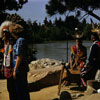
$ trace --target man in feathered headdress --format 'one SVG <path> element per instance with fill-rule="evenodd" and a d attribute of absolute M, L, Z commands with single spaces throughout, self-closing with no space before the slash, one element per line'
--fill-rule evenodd
<path fill-rule="evenodd" d="M 80 69 L 81 68 L 84 63 L 85 65 L 85 62 L 87 58 L 87 51 L 86 47 L 82 45 L 82 37 L 81 37 L 78 35 L 76 35 L 76 44 L 72 46 L 71 50 L 70 63 L 72 69 L 78 69 L 79 68 Z"/>

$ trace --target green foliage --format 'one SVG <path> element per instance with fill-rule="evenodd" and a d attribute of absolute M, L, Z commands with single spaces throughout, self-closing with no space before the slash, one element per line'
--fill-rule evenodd
<path fill-rule="evenodd" d="M 17 10 L 22 8 L 23 4 L 25 4 L 25 3 L 29 1 L 27 0 L 0 0 L 0 11 L 4 11 L 8 9 L 9 10 Z"/>
<path fill-rule="evenodd" d="M 83 34 L 86 40 L 87 38 L 89 41 L 91 34 L 91 30 L 92 28 L 90 24 L 86 24 L 86 25 L 83 30 Z"/>
<path fill-rule="evenodd" d="M 5 22 L 6 17 L 8 14 L 3 12 L 0 12 L 0 25 L 4 20 Z"/>
<path fill-rule="evenodd" d="M 66 17 L 65 21 L 60 18 L 58 20 L 56 17 L 54 22 L 48 21 L 48 20 L 46 17 L 44 20 L 44 24 L 41 25 L 36 22 L 37 21 L 31 22 L 31 20 L 30 20 L 27 22 L 28 30 L 30 34 L 30 39 L 32 43 L 39 43 L 49 41 L 62 41 L 67 39 L 71 40 L 69 39 L 73 39 L 73 38 L 76 34 L 75 30 L 76 26 L 79 30 L 80 34 L 84 36 L 84 39 L 89 39 L 90 34 L 89 33 L 91 30 L 91 25 L 86 23 L 86 21 L 84 18 L 82 22 L 79 22 L 77 18 L 73 16 L 68 16 L 70 17 Z M 68 35 L 66 33 L 67 31 Z"/>
<path fill-rule="evenodd" d="M 87 14 L 88 14 L 94 17 L 99 20 L 100 20 L 100 17 L 93 12 L 95 10 L 100 9 L 100 0 L 49 0 L 48 4 L 46 6 L 46 10 L 49 15 L 52 16 L 58 13 L 62 15 L 63 14 L 65 14 L 65 12 L 70 11 L 75 12 L 76 16 L 77 17 L 81 16 L 81 11 L 85 11 L 86 13 Z"/>
<path fill-rule="evenodd" d="M 66 16 L 65 23 L 66 27 L 68 28 L 70 33 L 73 34 L 73 33 L 75 30 L 75 29 L 80 22 L 79 23 L 78 19 L 73 16 L 68 16 L 67 18 Z"/>
<path fill-rule="evenodd" d="M 41 25 L 40 22 L 38 25 L 37 21 L 33 21 L 33 22 L 29 19 L 27 22 L 22 19 L 19 15 L 15 14 L 10 15 L 10 14 L 2 12 L 0 14 L 0 23 L 1 23 L 6 20 L 12 21 L 22 25 L 24 28 L 24 32 L 23 36 L 27 39 L 30 44 L 35 43 L 39 43 L 47 41 L 60 41 L 68 39 L 73 39 L 73 35 L 74 37 L 76 33 L 75 30 L 76 26 L 79 30 L 81 35 L 82 34 L 86 39 L 89 39 L 89 33 L 91 29 L 91 25 L 86 23 L 86 21 L 84 18 L 82 22 L 79 22 L 78 18 L 76 18 L 81 15 L 80 10 L 81 9 L 78 9 L 76 13 L 76 15 L 77 17 L 71 16 L 67 16 L 65 20 L 62 20 L 61 17 L 57 19 L 56 17 L 53 23 L 52 21 L 47 19 L 47 18 L 48 17 L 44 18 L 44 24 Z M 86 0 L 82 1 L 78 0 L 50 0 L 46 6 L 46 11 L 47 9 L 48 14 L 53 15 L 57 13 L 62 14 L 64 14 L 67 10 L 73 11 L 78 8 L 80 8 L 85 9 L 83 10 L 95 9 L 99 8 L 99 5 L 94 2 L 94 0 Z M 7 9 L 11 10 L 16 9 L 16 10 L 21 8 L 17 5 L 20 5 L 22 7 L 24 3 L 25 3 L 29 0 L 9 0 L 10 4 L 8 3 L 7 5 L 8 0 L 2 0 L 1 2 L 0 0 L 0 4 L 2 4 L 1 8 L 0 9 L 1 11 L 5 11 Z M 99 0 L 96 0 L 99 4 L 100 2 Z M 66 36 L 66 31 L 69 34 L 67 35 Z M 12 5 L 12 6 L 10 5 L 11 3 Z M 4 6 L 5 4 L 5 8 Z M 91 8 L 88 8 L 89 7 Z M 2 9 L 3 8 L 5 9 Z"/>
<path fill-rule="evenodd" d="M 76 26 L 79 30 L 80 34 L 81 34 L 86 38 L 84 39 L 89 39 L 89 35 L 90 35 L 89 33 L 91 29 L 91 25 L 86 23 L 86 22 L 85 18 L 82 22 L 79 22 L 79 21 L 76 17 L 72 16 L 65 17 L 67 18 L 64 20 L 61 19 L 61 17 L 57 19 L 56 17 L 53 23 L 52 21 L 47 19 L 46 17 L 44 20 L 44 24 L 41 25 L 40 23 L 37 23 L 37 21 L 33 21 L 33 22 L 29 19 L 27 22 L 18 15 L 16 14 L 10 14 L 12 15 L 5 13 L 4 16 L 5 16 L 3 20 L 7 20 L 15 22 L 22 25 L 24 27 L 24 31 L 23 36 L 24 37 L 27 39 L 30 44 L 37 43 L 39 43 L 49 41 L 62 41 L 67 39 L 71 40 L 69 39 L 73 39 L 73 35 L 74 37 L 76 33 L 75 30 Z M 67 31 L 68 35 L 66 33 Z"/>
<path fill-rule="evenodd" d="M 16 14 L 12 14 L 12 16 L 9 14 L 4 12 L 7 10 L 17 10 L 21 9 L 24 4 L 28 2 L 28 0 L 0 0 L 0 24 L 6 20 L 11 20 L 9 21 L 18 22 L 16 21 L 21 22 L 24 22 L 22 20 L 21 17 Z M 21 21 L 19 21 L 20 19 L 21 19 Z"/>

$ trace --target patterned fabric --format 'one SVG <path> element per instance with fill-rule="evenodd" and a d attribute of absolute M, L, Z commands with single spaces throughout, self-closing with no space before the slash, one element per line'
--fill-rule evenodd
<path fill-rule="evenodd" d="M 3 61 L 4 71 L 4 77 L 7 78 L 11 78 L 13 74 L 12 63 L 12 58 L 11 60 L 12 52 L 12 46 L 8 41 L 6 44 L 5 42 L 4 49 L 4 57 Z"/>
<path fill-rule="evenodd" d="M 4 60 L 3 65 L 7 67 L 10 67 L 11 63 L 11 56 L 12 50 L 12 46 L 11 43 L 10 45 L 8 41 L 4 46 Z"/>
<path fill-rule="evenodd" d="M 13 69 L 10 67 L 6 67 L 5 65 L 4 70 L 4 77 L 9 78 L 11 78 L 13 74 Z"/>
<path fill-rule="evenodd" d="M 80 46 L 78 47 L 77 45 L 73 45 L 75 46 L 72 46 L 71 50 L 74 56 L 75 55 L 76 55 L 80 58 L 87 55 L 85 54 L 86 52 L 86 48 L 84 46 Z"/>
<path fill-rule="evenodd" d="M 78 65 L 80 69 L 81 68 L 85 65 L 85 63 L 87 56 L 87 52 L 86 47 L 85 47 L 82 45 L 78 47 L 77 45 L 73 45 L 71 49 L 72 54 L 72 58 L 74 62 L 76 58 L 78 59 L 77 62 L 77 67 Z M 84 60 L 83 58 L 84 56 Z"/>
<path fill-rule="evenodd" d="M 72 46 L 71 50 L 73 54 L 77 54 L 77 46 L 75 45 L 73 46 Z"/>

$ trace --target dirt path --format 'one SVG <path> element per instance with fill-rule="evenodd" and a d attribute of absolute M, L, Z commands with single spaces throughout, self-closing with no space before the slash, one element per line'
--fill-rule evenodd
<path fill-rule="evenodd" d="M 6 80 L 0 80 L 0 100 L 10 100 L 8 98 L 8 94 L 6 86 Z"/>
<path fill-rule="evenodd" d="M 40 91 L 30 92 L 30 96 L 31 100 L 57 100 L 55 99 L 60 97 L 57 95 L 58 90 L 58 86 L 56 85 L 57 86 L 53 86 L 42 89 Z M 6 80 L 0 80 L 0 100 L 9 100 L 9 98 L 6 86 Z M 77 95 L 80 94 L 78 95 L 83 94 L 85 93 L 83 92 L 81 92 L 77 90 L 77 87 L 75 90 L 75 85 L 71 85 L 71 86 L 68 87 L 68 86 L 62 88 L 61 91 L 61 92 L 64 91 L 68 91 L 75 100 L 76 100 L 78 99 L 74 96 L 77 94 Z M 73 90 L 71 90 L 72 87 Z"/>

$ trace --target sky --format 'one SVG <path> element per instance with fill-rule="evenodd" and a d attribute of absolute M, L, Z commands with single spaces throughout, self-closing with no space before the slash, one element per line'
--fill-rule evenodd
<path fill-rule="evenodd" d="M 35 21 L 42 23 L 44 22 L 42 21 L 46 18 L 44 17 L 47 17 L 49 21 L 50 18 L 52 21 L 56 18 L 54 17 L 59 17 L 59 15 L 56 15 L 52 17 L 48 16 L 47 12 L 46 14 L 45 6 L 48 2 L 50 0 L 28 0 L 28 3 L 24 4 L 21 10 L 20 8 L 18 11 L 7 11 L 11 13 L 16 13 L 20 15 L 23 19 L 27 21 L 28 20 L 30 19 L 32 22 Z M 100 22 L 96 19 L 90 16 L 87 18 L 87 22 L 91 23 L 90 22 L 90 18 L 92 18 L 94 22 L 94 23 L 98 23 Z M 99 11 L 95 11 L 96 14 L 100 16 L 100 15 Z M 64 15 L 60 17 L 62 17 L 63 20 L 65 17 Z"/>

